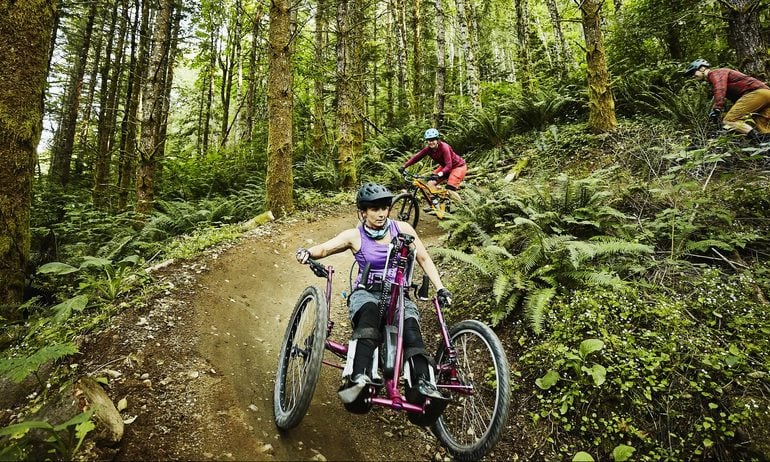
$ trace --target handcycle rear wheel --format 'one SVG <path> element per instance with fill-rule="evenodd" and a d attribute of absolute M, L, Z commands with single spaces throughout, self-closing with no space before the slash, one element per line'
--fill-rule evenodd
<path fill-rule="evenodd" d="M 328 315 L 325 299 L 320 296 L 317 288 L 310 286 L 303 291 L 293 311 L 283 339 L 277 368 L 273 402 L 275 425 L 282 430 L 288 430 L 298 425 L 307 412 L 319 378 L 326 340 Z"/>
<path fill-rule="evenodd" d="M 417 201 L 414 196 L 408 193 L 402 193 L 395 197 L 392 202 L 391 211 L 395 213 L 395 219 L 409 223 L 415 228 L 418 224 L 420 211 Z"/>
<path fill-rule="evenodd" d="M 457 460 L 479 460 L 492 449 L 499 439 L 508 417 L 510 405 L 510 369 L 503 347 L 495 333 L 483 323 L 473 320 L 464 320 L 453 326 L 448 333 L 457 354 L 455 367 L 458 378 L 462 384 L 473 386 L 473 394 L 453 392 L 451 401 L 439 419 L 431 426 L 431 430 Z M 437 379 L 439 386 L 450 383 L 449 368 L 447 352 L 442 347 L 437 354 L 436 361 L 439 372 Z"/>

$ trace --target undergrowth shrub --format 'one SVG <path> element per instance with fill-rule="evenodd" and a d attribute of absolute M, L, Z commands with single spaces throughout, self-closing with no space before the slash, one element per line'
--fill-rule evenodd
<path fill-rule="evenodd" d="M 481 276 L 482 284 L 491 288 L 496 304 L 487 315 L 492 324 L 497 325 L 521 305 L 533 331 L 542 332 L 543 315 L 548 304 L 560 290 L 583 286 L 621 286 L 624 282 L 617 276 L 637 272 L 636 256 L 651 252 L 652 248 L 628 240 L 625 232 L 629 218 L 612 207 L 604 179 L 611 172 L 598 172 L 593 176 L 576 181 L 563 174 L 545 184 L 521 182 L 514 184 L 500 182 L 486 190 L 465 193 L 465 202 L 441 225 L 453 231 L 447 243 L 455 247 L 436 249 L 437 253 L 466 263 Z"/>
<path fill-rule="evenodd" d="M 527 349 L 518 362 L 527 387 L 531 388 L 538 400 L 529 408 L 534 430 L 548 434 L 544 449 L 556 459 L 562 459 L 581 450 L 591 453 L 599 460 L 608 460 L 617 444 L 625 444 L 635 449 L 635 460 L 684 460 L 692 458 L 711 460 L 750 460 L 766 452 L 768 443 L 760 438 L 770 422 L 766 389 L 770 364 L 767 307 L 753 296 L 755 281 L 744 275 L 725 277 L 710 269 L 691 282 L 689 293 L 669 297 L 660 292 L 631 288 L 624 290 L 583 289 L 555 300 L 546 316 L 547 336 L 534 341 L 525 334 L 521 340 Z M 587 339 L 593 346 L 590 355 L 580 353 Z"/>

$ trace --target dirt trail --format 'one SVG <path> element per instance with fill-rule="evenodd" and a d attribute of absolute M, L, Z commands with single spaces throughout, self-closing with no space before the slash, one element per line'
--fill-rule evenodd
<path fill-rule="evenodd" d="M 310 284 L 322 286 L 323 281 L 314 277 L 307 267 L 297 264 L 292 256 L 297 248 L 326 240 L 343 229 L 357 224 L 349 206 L 312 218 L 294 218 L 267 225 L 229 249 L 188 265 L 180 272 L 170 271 L 159 283 L 169 284 L 169 292 L 157 301 L 149 313 L 126 316 L 123 324 L 102 337 L 103 356 L 91 360 L 92 365 L 122 364 L 122 378 L 113 383 L 116 400 L 125 395 L 133 406 L 126 410 L 139 416 L 128 428 L 116 456 L 117 460 L 153 459 L 248 460 L 432 460 L 441 450 L 427 430 L 409 424 L 403 414 L 377 409 L 363 416 L 346 413 L 336 395 L 340 372 L 325 367 L 308 414 L 298 427 L 287 433 L 277 432 L 272 420 L 272 397 L 277 355 L 287 320 L 302 289 Z M 337 269 L 334 287 L 336 306 L 333 311 L 339 326 L 348 325 L 340 293 L 346 288 L 352 256 L 348 252 L 323 260 Z M 442 235 L 433 218 L 427 216 L 417 229 L 428 247 Z"/>

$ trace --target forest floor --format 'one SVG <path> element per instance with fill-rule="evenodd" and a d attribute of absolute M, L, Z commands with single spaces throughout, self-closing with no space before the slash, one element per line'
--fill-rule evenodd
<path fill-rule="evenodd" d="M 125 427 L 125 435 L 117 447 L 97 453 L 97 458 L 121 461 L 138 460 L 337 460 L 442 461 L 451 459 L 428 429 L 411 425 L 403 414 L 376 408 L 365 416 L 346 413 L 336 394 L 341 372 L 325 366 L 308 413 L 296 429 L 279 433 L 273 422 L 273 389 L 278 352 L 288 318 L 299 294 L 307 285 L 323 286 L 323 282 L 294 260 L 295 249 L 326 240 L 343 229 L 357 225 L 351 204 L 313 213 L 305 213 L 260 226 L 235 243 L 213 249 L 193 261 L 173 263 L 155 274 L 155 283 L 165 288 L 146 305 L 128 308 L 112 321 L 110 327 L 81 346 L 80 368 L 98 376 L 107 373 L 111 378 L 107 391 L 115 402 L 125 397 L 128 406 L 121 415 L 136 419 Z M 346 289 L 352 257 L 348 252 L 323 260 L 337 269 L 332 313 L 342 340 L 346 342 L 349 328 L 341 292 Z M 439 244 L 443 234 L 433 217 L 425 217 L 417 228 L 426 246 Z M 510 425 L 489 460 L 519 460 L 510 441 L 512 431 Z M 517 409 L 511 411 L 512 421 Z"/>

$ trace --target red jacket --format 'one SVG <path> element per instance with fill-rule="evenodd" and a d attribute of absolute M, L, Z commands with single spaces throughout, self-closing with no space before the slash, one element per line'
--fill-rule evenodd
<path fill-rule="evenodd" d="M 427 146 L 421 150 L 407 161 L 403 166 L 405 168 L 417 162 L 427 155 L 428 155 L 436 162 L 443 167 L 441 171 L 444 178 L 448 177 L 449 173 L 455 168 L 466 164 L 465 160 L 454 152 L 451 146 L 444 142 L 439 140 L 437 148 L 434 150 Z"/>
<path fill-rule="evenodd" d="M 713 108 L 718 109 L 724 109 L 725 97 L 734 103 L 742 96 L 747 93 L 759 89 L 770 89 L 768 86 L 759 80 L 734 70 L 725 68 L 710 69 L 706 77 L 712 85 L 713 98 L 714 98 Z"/>

